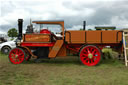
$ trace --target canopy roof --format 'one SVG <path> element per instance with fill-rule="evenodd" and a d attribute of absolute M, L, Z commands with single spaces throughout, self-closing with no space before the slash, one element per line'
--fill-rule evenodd
<path fill-rule="evenodd" d="M 36 21 L 32 21 L 32 23 L 41 24 L 64 24 L 64 20 L 40 20 Z"/>

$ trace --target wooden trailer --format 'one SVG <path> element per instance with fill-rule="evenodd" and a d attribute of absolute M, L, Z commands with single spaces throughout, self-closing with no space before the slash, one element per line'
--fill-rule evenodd
<path fill-rule="evenodd" d="M 109 46 L 114 49 L 118 51 L 120 54 L 122 51 L 123 46 L 122 41 L 122 35 L 123 31 L 117 30 L 88 30 L 90 31 L 82 30 L 65 30 L 64 25 L 64 21 L 33 21 L 33 23 L 38 24 L 52 24 L 56 25 L 56 24 L 61 26 L 61 31 L 62 32 L 58 33 L 62 35 L 58 37 L 55 33 L 53 33 L 47 29 L 41 29 L 39 33 L 30 33 L 22 34 L 22 24 L 23 20 L 21 19 L 17 20 L 20 22 L 18 23 L 19 29 L 19 36 L 18 36 L 16 44 L 17 44 L 17 48 L 14 49 L 10 51 L 9 58 L 10 61 L 14 64 L 19 64 L 23 62 L 24 60 L 28 60 L 32 57 L 37 58 L 54 58 L 63 56 L 64 57 L 68 55 L 69 54 L 76 54 L 80 57 L 80 61 L 85 65 L 90 66 L 94 66 L 98 64 L 101 60 L 103 56 L 101 51 L 104 47 Z"/>

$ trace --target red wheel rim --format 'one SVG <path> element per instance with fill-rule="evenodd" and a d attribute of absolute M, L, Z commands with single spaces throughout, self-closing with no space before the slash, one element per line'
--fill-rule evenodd
<path fill-rule="evenodd" d="M 82 63 L 88 66 L 93 66 L 97 65 L 100 61 L 101 57 L 101 53 L 99 49 L 94 46 L 88 46 L 84 47 L 81 51 L 80 56 L 80 61 L 81 59 Z"/>
<path fill-rule="evenodd" d="M 27 62 L 30 58 L 30 57 L 29 54 L 25 59 Z"/>
<path fill-rule="evenodd" d="M 25 50 L 25 60 L 28 61 L 29 61 L 29 60 L 31 57 L 30 53 L 25 49 L 24 52 Z"/>
<path fill-rule="evenodd" d="M 9 55 L 9 58 L 12 63 L 15 64 L 19 64 L 23 62 L 24 60 L 24 55 L 25 55 L 23 51 L 24 50 L 18 49 L 20 48 L 16 48 L 12 50 L 11 51 Z"/>

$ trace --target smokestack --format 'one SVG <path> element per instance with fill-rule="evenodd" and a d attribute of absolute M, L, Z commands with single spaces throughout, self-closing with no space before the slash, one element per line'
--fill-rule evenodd
<path fill-rule="evenodd" d="M 86 21 L 83 21 L 83 30 L 86 30 Z"/>
<path fill-rule="evenodd" d="M 18 39 L 20 39 L 21 41 L 22 37 L 22 31 L 23 23 L 23 19 L 18 19 L 18 31 L 19 29 Z"/>

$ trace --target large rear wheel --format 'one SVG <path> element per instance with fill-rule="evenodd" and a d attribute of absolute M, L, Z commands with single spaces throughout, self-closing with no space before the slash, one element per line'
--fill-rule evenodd
<path fill-rule="evenodd" d="M 94 66 L 100 63 L 100 62 L 102 58 L 102 54 L 101 50 L 97 47 L 93 45 L 87 45 L 83 47 L 80 51 L 79 55 L 81 62 L 85 65 L 90 66 Z"/>
<path fill-rule="evenodd" d="M 19 64 L 23 62 L 25 57 L 25 52 L 20 48 L 15 48 L 11 50 L 9 54 L 9 59 L 11 63 L 15 64 Z"/>

